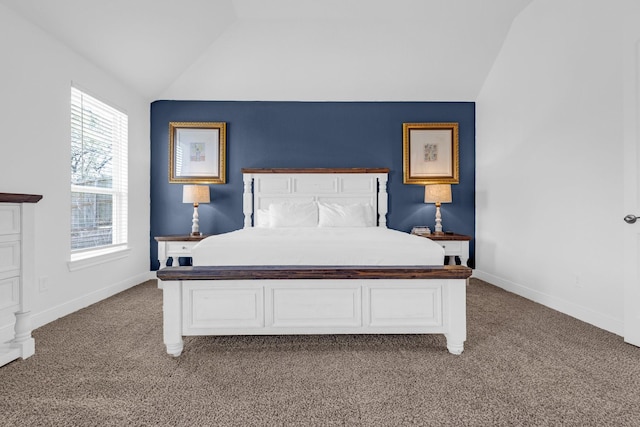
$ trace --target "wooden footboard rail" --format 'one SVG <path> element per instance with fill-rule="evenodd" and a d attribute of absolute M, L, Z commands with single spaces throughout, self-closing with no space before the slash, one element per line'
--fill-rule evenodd
<path fill-rule="evenodd" d="M 461 266 L 198 266 L 194 267 L 168 267 L 158 271 L 159 286 L 163 289 L 164 342 L 170 355 L 179 356 L 183 349 L 183 336 L 198 335 L 361 334 L 445 334 L 449 353 L 462 354 L 466 337 L 466 284 L 473 270 Z"/>
<path fill-rule="evenodd" d="M 188 267 L 171 267 L 162 269 L 157 272 L 157 277 L 164 281 L 187 280 L 266 280 L 289 279 L 468 279 L 471 275 L 473 270 L 467 267 L 446 265 L 448 266 L 347 266 L 210 266 Z"/>

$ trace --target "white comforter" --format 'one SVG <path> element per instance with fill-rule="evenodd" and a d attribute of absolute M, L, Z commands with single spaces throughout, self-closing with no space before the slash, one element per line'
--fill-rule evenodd
<path fill-rule="evenodd" d="M 347 228 L 314 228 L 247 228 L 206 238 L 194 247 L 192 251 L 193 266 L 215 265 L 220 266 L 255 265 L 386 265 L 408 266 L 413 265 L 444 265 L 444 249 L 432 240 L 385 228 L 371 227 Z"/>

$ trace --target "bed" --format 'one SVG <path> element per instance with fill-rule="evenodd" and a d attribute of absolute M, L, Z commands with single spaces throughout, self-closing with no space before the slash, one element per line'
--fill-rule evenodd
<path fill-rule="evenodd" d="M 445 334 L 448 352 L 461 355 L 466 338 L 466 283 L 472 271 L 465 266 L 444 266 L 444 251 L 431 240 L 387 229 L 387 169 L 243 169 L 243 229 L 206 238 L 192 249 L 193 267 L 165 267 L 156 273 L 163 291 L 164 342 L 168 354 L 178 357 L 184 349 L 183 336 L 232 335 L 336 334 Z"/>

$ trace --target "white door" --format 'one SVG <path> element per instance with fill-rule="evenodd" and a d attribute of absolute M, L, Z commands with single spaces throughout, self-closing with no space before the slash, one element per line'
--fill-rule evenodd
<path fill-rule="evenodd" d="M 624 247 L 624 341 L 640 347 L 640 182 L 640 43 L 640 39 L 626 56 L 627 62 L 625 68 L 625 93 L 624 108 L 625 112 L 624 171 L 624 203 L 625 215 L 637 216 L 638 220 L 634 222 L 632 218 L 625 218 Z"/>

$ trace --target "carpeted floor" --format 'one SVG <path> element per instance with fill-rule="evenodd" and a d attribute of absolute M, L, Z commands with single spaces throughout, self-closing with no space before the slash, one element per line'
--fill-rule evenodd
<path fill-rule="evenodd" d="M 0 425 L 5 426 L 332 426 L 399 426 L 403 425 L 450 426 L 524 425 L 529 426 L 640 426 L 640 349 L 626 344 L 619 337 L 509 293 L 473 278 L 468 288 L 468 339 L 461 357 L 447 353 L 443 336 L 396 335 L 344 336 L 186 337 L 185 352 L 176 360 L 166 354 L 162 339 L 161 293 L 153 280 L 35 330 L 36 356 L 0 367 Z"/>

